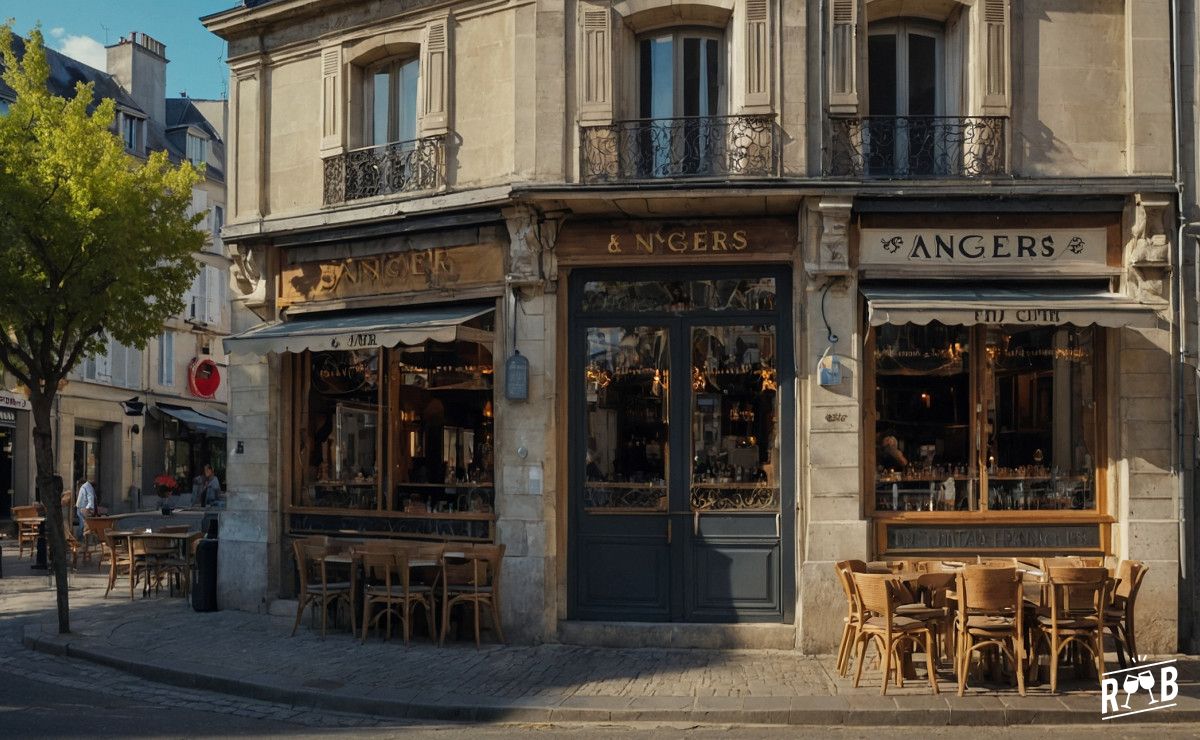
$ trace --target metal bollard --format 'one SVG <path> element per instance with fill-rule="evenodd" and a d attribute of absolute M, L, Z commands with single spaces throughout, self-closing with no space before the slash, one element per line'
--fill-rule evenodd
<path fill-rule="evenodd" d="M 48 570 L 47 555 L 47 542 L 45 534 L 45 521 L 39 523 L 38 535 L 35 548 L 36 556 L 35 562 L 30 569 L 39 570 Z"/>

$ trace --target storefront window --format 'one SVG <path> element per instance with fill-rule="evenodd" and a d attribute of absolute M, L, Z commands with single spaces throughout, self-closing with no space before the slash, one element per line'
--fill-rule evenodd
<path fill-rule="evenodd" d="M 1096 330 L 1091 327 L 952 327 L 933 322 L 928 325 L 883 326 L 876 329 L 874 344 L 874 403 L 875 511 L 932 511 L 1095 510 L 1097 450 Z"/>
<path fill-rule="evenodd" d="M 295 499 L 296 506 L 345 510 L 372 510 L 420 514 L 491 513 L 494 505 L 493 480 L 493 367 L 490 341 L 425 342 L 419 345 L 356 351 L 315 352 L 308 354 L 303 406 L 299 411 L 298 454 L 303 461 L 301 481 Z M 493 313 L 470 322 L 478 335 L 490 337 Z"/>

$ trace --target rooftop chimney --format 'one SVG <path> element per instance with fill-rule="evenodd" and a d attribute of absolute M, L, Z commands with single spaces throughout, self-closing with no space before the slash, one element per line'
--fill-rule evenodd
<path fill-rule="evenodd" d="M 165 45 L 144 33 L 132 32 L 127 36 L 122 38 L 115 44 L 107 47 L 107 70 L 151 118 L 161 124 L 165 122 L 165 72 L 168 61 L 165 55 Z"/>

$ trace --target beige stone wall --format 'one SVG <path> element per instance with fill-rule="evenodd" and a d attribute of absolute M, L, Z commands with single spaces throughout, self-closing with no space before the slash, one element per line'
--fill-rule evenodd
<path fill-rule="evenodd" d="M 1139 593 L 1136 618 L 1138 649 L 1146 655 L 1175 652 L 1178 640 L 1179 516 L 1180 478 L 1174 467 L 1174 439 L 1171 407 L 1173 366 L 1170 331 L 1114 331 L 1109 344 L 1117 370 L 1112 425 L 1113 458 L 1116 488 L 1110 495 L 1110 511 L 1120 522 L 1114 526 L 1114 551 L 1119 557 L 1144 561 L 1150 569 Z"/>
<path fill-rule="evenodd" d="M 464 188 L 512 180 L 514 172 L 514 122 L 515 94 L 514 65 L 515 11 L 486 15 L 462 21 L 455 25 L 453 98 L 454 104 L 453 138 L 456 142 L 448 180 L 455 188 Z"/>
<path fill-rule="evenodd" d="M 1126 103 L 1125 0 L 1067 0 L 1063 1 L 1013 3 L 1013 79 L 1012 156 L 1013 170 L 1021 175 L 1039 177 L 1118 175 L 1126 173 Z M 1169 138 L 1170 128 L 1161 133 Z"/>
<path fill-rule="evenodd" d="M 268 74 L 268 108 L 262 122 L 266 130 L 266 169 L 269 174 L 266 190 L 270 213 L 283 214 L 312 211 L 321 207 L 322 187 L 322 168 L 318 154 L 320 143 L 319 118 L 315 109 L 320 76 L 320 60 L 314 56 L 271 65 Z"/>

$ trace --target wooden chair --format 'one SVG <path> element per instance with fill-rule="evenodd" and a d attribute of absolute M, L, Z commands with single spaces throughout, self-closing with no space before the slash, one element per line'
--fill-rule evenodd
<path fill-rule="evenodd" d="M 132 566 L 132 556 L 130 550 L 130 539 L 128 534 L 118 534 L 111 529 L 105 532 L 105 545 L 109 560 L 109 573 L 107 586 L 104 598 L 108 597 L 123 569 L 127 572 Z"/>
<path fill-rule="evenodd" d="M 1105 610 L 1105 626 L 1113 636 L 1119 664 L 1121 668 L 1126 668 L 1125 655 L 1129 655 L 1131 665 L 1137 665 L 1141 658 L 1137 651 L 1134 624 L 1136 599 L 1142 583 L 1149 569 L 1142 561 L 1123 560 L 1117 568 L 1117 581 L 1113 591 L 1112 602 Z"/>
<path fill-rule="evenodd" d="M 328 577 L 328 568 L 325 559 L 330 553 L 331 544 L 327 538 L 314 539 L 308 538 L 294 541 L 293 548 L 299 576 L 299 592 L 296 618 L 291 635 L 295 636 L 305 608 L 311 604 L 321 608 L 321 635 L 323 640 L 326 634 L 329 605 L 344 604 L 350 612 L 352 633 L 357 632 L 352 592 L 352 584 L 348 581 L 330 581 Z"/>
<path fill-rule="evenodd" d="M 956 669 L 959 697 L 964 694 L 968 678 L 972 653 L 992 646 L 1008 657 L 1021 695 L 1025 696 L 1025 635 L 1023 590 L 1021 576 L 1017 569 L 975 565 L 969 566 L 957 574 L 956 588 L 959 606 L 955 619 L 957 642 Z"/>
<path fill-rule="evenodd" d="M 430 625 L 430 634 L 433 639 L 433 592 L 428 586 L 412 583 L 408 547 L 394 545 L 390 548 L 370 548 L 357 551 L 357 555 L 367 576 L 363 589 L 363 622 L 361 639 L 365 644 L 371 625 L 377 626 L 379 619 L 386 616 L 386 628 L 385 639 L 391 638 L 393 612 L 401 620 L 405 644 L 409 644 L 414 607 L 419 606 L 425 609 L 427 621 Z M 372 617 L 372 607 L 384 607 Z"/>
<path fill-rule="evenodd" d="M 1084 648 L 1091 654 L 1098 677 L 1104 673 L 1103 635 L 1105 611 L 1110 602 L 1112 581 L 1106 568 L 1099 567 L 1048 566 L 1047 605 L 1043 607 L 1038 617 L 1039 636 L 1049 647 L 1051 693 L 1057 692 L 1058 666 L 1063 651 L 1073 644 Z"/>
<path fill-rule="evenodd" d="M 485 606 L 490 612 L 498 641 L 504 643 L 500 612 L 501 585 L 501 572 L 505 545 L 482 545 L 478 544 L 464 549 L 463 558 L 451 558 L 443 553 L 443 567 L 447 573 L 442 591 L 443 598 L 441 611 L 442 625 L 439 645 L 444 642 L 449 625 L 450 610 L 457 604 L 471 604 L 474 609 L 474 631 L 476 646 L 480 647 L 480 612 Z M 466 567 L 460 571 L 463 577 L 450 577 L 451 570 L 449 560 L 460 560 Z"/>
<path fill-rule="evenodd" d="M 952 613 L 947 595 L 955 581 L 955 574 L 940 572 L 922 572 L 915 581 L 911 582 L 907 590 L 903 586 L 898 591 L 898 596 L 905 589 L 914 600 L 910 603 L 900 604 L 896 607 L 896 614 L 927 622 L 934 631 L 935 639 L 935 662 L 940 662 L 940 655 L 954 655 L 951 641 L 952 631 Z"/>
<path fill-rule="evenodd" d="M 836 668 L 839 676 L 847 676 L 857 635 L 862 623 L 861 608 L 853 582 L 853 573 L 865 572 L 866 564 L 862 561 L 848 560 L 835 563 L 835 570 L 847 602 L 847 615 L 843 620 L 843 628 L 837 656 Z"/>
<path fill-rule="evenodd" d="M 160 578 L 167 578 L 170 592 L 173 596 L 177 585 L 182 596 L 186 597 L 190 594 L 191 574 L 195 561 L 195 551 L 198 543 L 203 535 L 199 532 L 191 532 L 183 542 L 175 541 L 175 549 L 169 554 L 160 556 L 158 563 Z M 180 534 L 189 532 L 190 528 L 184 524 L 181 528 L 171 528 Z M 168 528 L 163 527 L 161 531 L 166 533 Z"/>
<path fill-rule="evenodd" d="M 25 547 L 29 546 L 31 557 L 35 553 L 39 528 L 45 517 L 45 508 L 40 504 L 20 506 L 12 507 L 11 512 L 13 519 L 17 526 L 18 552 L 18 557 L 23 557 Z"/>
<path fill-rule="evenodd" d="M 881 658 L 882 676 L 881 694 L 885 695 L 894 658 L 896 670 L 896 682 L 899 687 L 903 687 L 900 649 L 907 643 L 918 645 L 918 639 L 923 638 L 929 682 L 934 694 L 938 693 L 937 678 L 933 660 L 933 631 L 928 623 L 896 614 L 896 584 L 890 575 L 857 573 L 852 576 L 863 610 L 863 622 L 856 640 L 858 648 L 858 662 L 854 686 L 859 686 L 865 660 L 866 642 L 873 639 Z"/>
<path fill-rule="evenodd" d="M 111 553 L 109 549 L 106 533 L 114 529 L 118 520 L 113 517 L 98 516 L 85 518 L 85 528 L 84 539 L 87 544 L 89 537 L 97 543 L 100 553 L 96 559 L 98 571 L 102 569 L 105 562 L 111 559 Z"/>

